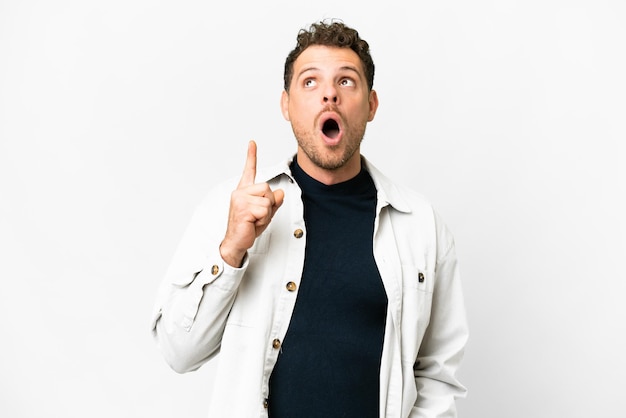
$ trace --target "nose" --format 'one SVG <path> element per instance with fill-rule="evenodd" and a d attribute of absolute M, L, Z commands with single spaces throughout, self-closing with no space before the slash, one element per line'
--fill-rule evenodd
<path fill-rule="evenodd" d="M 338 102 L 338 93 L 335 85 L 329 84 L 324 88 L 323 102 L 326 104 L 330 103 L 335 104 L 339 103 Z"/>

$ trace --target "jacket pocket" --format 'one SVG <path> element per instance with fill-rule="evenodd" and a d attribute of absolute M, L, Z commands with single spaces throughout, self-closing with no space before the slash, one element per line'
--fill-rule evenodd
<path fill-rule="evenodd" d="M 270 235 L 269 231 L 266 231 L 256 238 L 252 247 L 248 251 L 249 254 L 263 254 L 267 253 L 269 247 L 270 239 Z"/>
<path fill-rule="evenodd" d="M 403 289 L 407 289 L 413 288 L 423 292 L 432 294 L 434 287 L 434 272 L 411 265 L 402 265 L 402 273 Z"/>
<path fill-rule="evenodd" d="M 415 266 L 403 265 L 402 270 L 403 291 L 402 298 L 402 359 L 406 361 L 415 361 L 420 346 L 429 323 L 432 304 L 432 297 L 434 286 L 434 272 L 419 268 Z"/>

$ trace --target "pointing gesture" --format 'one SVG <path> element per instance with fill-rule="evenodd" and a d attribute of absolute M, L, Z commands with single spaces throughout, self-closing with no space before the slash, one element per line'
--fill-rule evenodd
<path fill-rule="evenodd" d="M 257 149 L 256 144 L 253 140 L 248 143 L 247 157 L 243 173 L 238 186 L 238 190 L 244 187 L 253 185 L 255 180 L 256 175 L 257 153 Z"/>
<path fill-rule="evenodd" d="M 220 252 L 223 259 L 232 266 L 240 267 L 246 252 L 253 244 L 255 240 L 268 226 L 276 212 L 282 204 L 284 199 L 284 192 L 281 188 L 273 192 L 267 183 L 255 183 L 257 160 L 257 149 L 255 141 L 250 141 L 248 145 L 247 157 L 242 176 L 236 189 L 232 192 L 231 197 L 227 229 L 225 237 L 220 246 Z"/>

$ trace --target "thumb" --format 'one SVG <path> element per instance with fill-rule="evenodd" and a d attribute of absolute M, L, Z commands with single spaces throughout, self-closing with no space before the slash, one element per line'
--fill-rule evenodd
<path fill-rule="evenodd" d="M 285 194 L 283 189 L 278 189 L 273 192 L 274 196 L 275 203 L 274 206 L 274 213 L 283 203 Z"/>

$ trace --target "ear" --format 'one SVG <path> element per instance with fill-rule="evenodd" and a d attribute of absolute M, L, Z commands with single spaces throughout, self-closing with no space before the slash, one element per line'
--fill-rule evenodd
<path fill-rule="evenodd" d="M 377 94 L 375 90 L 371 90 L 369 94 L 369 111 L 368 122 L 372 121 L 373 120 L 377 110 L 379 104 Z"/>
<path fill-rule="evenodd" d="M 287 91 L 283 90 L 281 97 L 281 109 L 283 116 L 286 121 L 290 121 L 289 114 L 289 95 Z"/>

